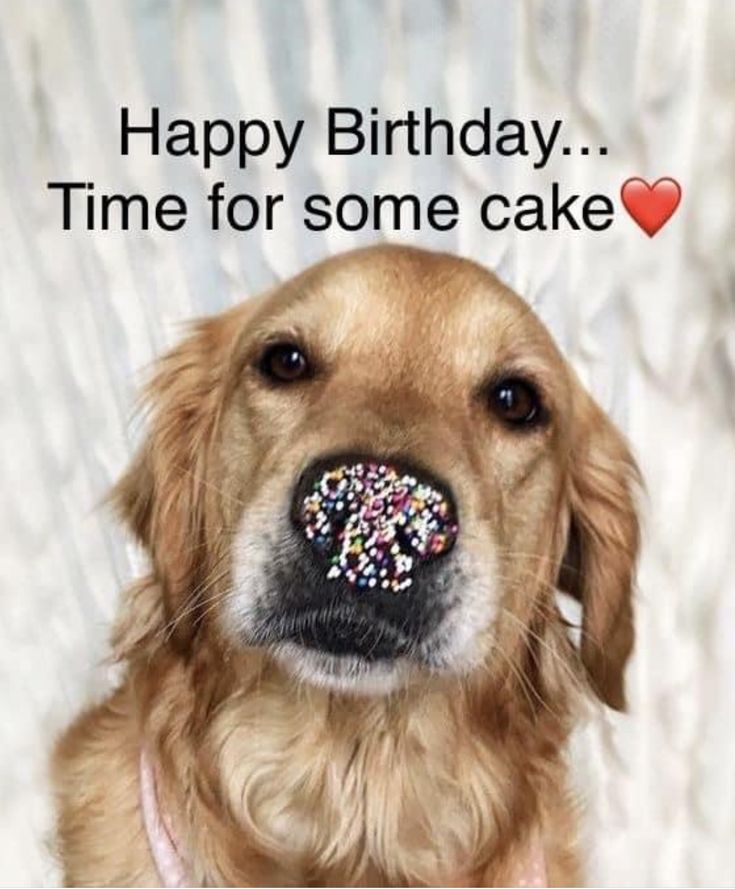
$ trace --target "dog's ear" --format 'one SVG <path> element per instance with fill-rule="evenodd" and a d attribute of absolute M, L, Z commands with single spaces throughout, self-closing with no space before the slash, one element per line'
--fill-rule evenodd
<path fill-rule="evenodd" d="M 564 556 L 558 582 L 558 587 L 576 597 L 582 605 L 581 657 L 593 688 L 600 699 L 615 710 L 625 709 L 624 670 L 634 644 L 633 607 L 632 598 L 635 568 L 639 547 L 639 523 L 636 505 L 636 496 L 640 481 L 639 472 L 624 438 L 587 393 L 580 386 L 577 393 L 577 405 L 570 456 L 569 491 L 570 514 Z"/>
<path fill-rule="evenodd" d="M 144 393 L 150 424 L 149 433 L 127 471 L 112 491 L 111 502 L 151 556 L 155 580 L 162 590 L 165 619 L 173 627 L 172 638 L 183 643 L 191 633 L 191 622 L 180 619 L 184 608 L 211 571 L 211 556 L 206 545 L 207 528 L 217 521 L 218 503 L 210 479 L 213 445 L 216 440 L 238 326 L 235 312 L 197 323 L 191 335 L 159 361 L 152 379 Z"/>

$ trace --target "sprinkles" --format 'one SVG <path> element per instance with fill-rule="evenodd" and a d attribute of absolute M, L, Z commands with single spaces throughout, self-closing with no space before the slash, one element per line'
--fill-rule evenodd
<path fill-rule="evenodd" d="M 417 562 L 443 553 L 449 549 L 456 538 L 458 527 L 447 499 L 442 493 L 408 473 L 402 474 L 392 466 L 374 462 L 359 462 L 328 469 L 315 483 L 312 491 L 304 499 L 299 513 L 307 540 L 326 556 L 328 564 L 327 579 L 342 578 L 358 589 L 380 589 L 398 593 L 412 586 L 412 573 Z"/>

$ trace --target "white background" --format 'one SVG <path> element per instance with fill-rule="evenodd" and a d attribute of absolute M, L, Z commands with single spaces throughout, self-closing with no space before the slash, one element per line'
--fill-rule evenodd
<path fill-rule="evenodd" d="M 119 531 L 96 505 L 122 469 L 141 430 L 130 422 L 142 370 L 179 336 L 179 321 L 221 309 L 298 271 L 310 261 L 381 235 L 309 234 L 301 224 L 299 205 L 309 191 L 455 193 L 465 219 L 452 233 L 384 233 L 385 237 L 461 252 L 491 266 L 534 305 L 595 394 L 630 437 L 647 480 L 646 546 L 639 575 L 638 650 L 629 674 L 632 711 L 626 718 L 596 716 L 574 743 L 575 774 L 586 801 L 584 842 L 592 881 L 610 885 L 735 885 L 735 588 L 730 563 L 735 540 L 735 332 L 733 322 L 735 214 L 735 2 L 583 2 L 360 2 L 356 0 L 79 2 L 6 0 L 0 4 L 0 379 L 2 383 L 2 482 L 0 659 L 0 883 L 55 883 L 60 877 L 48 849 L 51 818 L 44 773 L 49 743 L 71 716 L 107 686 L 106 635 L 119 590 L 140 567 Z M 328 104 L 377 105 L 386 117 L 427 105 L 459 122 L 491 105 L 494 117 L 564 119 L 563 143 L 575 148 L 536 172 L 525 159 L 326 157 L 323 147 L 324 109 Z M 196 159 L 152 157 L 140 146 L 129 159 L 119 156 L 119 107 L 125 103 L 143 118 L 152 104 L 160 105 L 164 116 L 306 119 L 303 143 L 288 170 L 276 173 L 269 159 L 241 173 L 228 161 L 205 173 Z M 178 233 L 61 232 L 60 201 L 44 185 L 59 178 L 94 182 L 98 191 L 179 192 L 191 207 L 187 226 Z M 555 179 L 566 192 L 605 192 L 617 202 L 616 222 L 608 232 L 485 233 L 473 212 L 485 192 L 545 191 Z M 215 179 L 226 179 L 232 191 L 285 192 L 287 210 L 275 234 L 210 233 L 204 196 Z M 667 228 L 649 241 L 618 205 L 619 184 L 635 173 L 651 179 L 670 174 L 683 183 L 683 204 Z M 608 156 L 579 156 L 579 146 L 608 146 Z"/>

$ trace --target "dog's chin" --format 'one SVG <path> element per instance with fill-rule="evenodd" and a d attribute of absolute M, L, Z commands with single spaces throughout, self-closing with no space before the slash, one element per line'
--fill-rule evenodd
<path fill-rule="evenodd" d="M 349 654 L 339 655 L 306 647 L 296 642 L 280 642 L 271 648 L 274 657 L 295 679 L 332 691 L 362 695 L 387 695 L 408 682 L 411 665 L 406 658 L 367 660 L 359 655 Z"/>

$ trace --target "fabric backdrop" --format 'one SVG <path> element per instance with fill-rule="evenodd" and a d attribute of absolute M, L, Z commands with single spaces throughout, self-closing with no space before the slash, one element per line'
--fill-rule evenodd
<path fill-rule="evenodd" d="M 120 588 L 141 568 L 140 558 L 98 504 L 128 458 L 141 430 L 130 422 L 142 370 L 178 337 L 182 320 L 219 310 L 330 253 L 384 237 L 455 251 L 491 266 L 534 305 L 596 396 L 630 437 L 647 481 L 645 546 L 639 576 L 637 652 L 629 673 L 631 713 L 619 718 L 597 713 L 576 738 L 571 762 L 585 803 L 584 844 L 592 880 L 609 885 L 735 884 L 735 589 L 730 559 L 735 541 L 735 334 L 733 320 L 735 213 L 735 4 L 710 0 L 556 2 L 265 0 L 105 0 L 4 0 L 0 5 L 0 379 L 2 383 L 2 601 L 0 636 L 0 879 L 3 884 L 55 884 L 60 878 L 50 850 L 51 812 L 45 773 L 50 741 L 77 711 L 109 685 L 106 638 Z M 617 193 L 629 175 L 677 177 L 685 191 L 681 208 L 667 228 L 651 241 L 620 211 L 608 232 L 487 232 L 469 219 L 449 233 L 307 233 L 296 209 L 308 192 L 452 192 L 470 204 L 487 192 L 544 191 L 557 179 L 567 191 Z M 545 169 L 500 158 L 325 158 L 320 123 L 328 104 L 375 105 L 388 117 L 427 105 L 457 121 L 490 105 L 497 117 L 563 119 L 579 144 L 608 146 L 607 157 L 554 156 Z M 255 164 L 244 174 L 227 160 L 204 172 L 196 159 L 119 155 L 118 124 L 122 104 L 143 116 L 156 104 L 165 116 L 306 119 L 305 144 L 285 172 Z M 53 179 L 93 181 L 98 191 L 179 192 L 195 210 L 180 233 L 62 232 L 59 200 L 44 188 Z M 286 190 L 290 209 L 276 233 L 210 232 L 202 196 L 216 179 L 253 194 Z"/>

